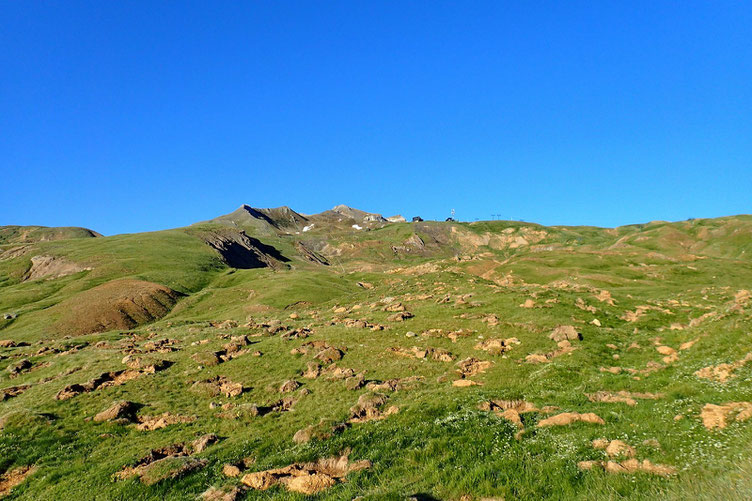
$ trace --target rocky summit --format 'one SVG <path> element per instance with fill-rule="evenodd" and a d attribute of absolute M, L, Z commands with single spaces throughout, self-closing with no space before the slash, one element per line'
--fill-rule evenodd
<path fill-rule="evenodd" d="M 243 205 L 235 211 L 182 228 L 106 237 L 85 228 L 0 227 L 0 450 L 3 460 L 0 495 L 13 499 L 328 499 L 399 499 L 464 501 L 500 499 L 750 499 L 752 482 L 752 216 L 638 224 L 614 228 L 546 226 L 513 221 L 428 221 L 414 214 L 384 215 L 339 205 L 318 214 L 304 214 L 287 207 L 266 209 Z"/>

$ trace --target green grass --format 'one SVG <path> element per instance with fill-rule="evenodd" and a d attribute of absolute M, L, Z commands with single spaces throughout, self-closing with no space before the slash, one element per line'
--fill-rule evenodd
<path fill-rule="evenodd" d="M 29 383 L 29 391 L 0 403 L 0 471 L 34 463 L 39 470 L 13 490 L 8 499 L 194 499 L 210 486 L 239 484 L 221 473 L 223 464 L 255 457 L 251 472 L 331 456 L 349 448 L 352 459 L 370 459 L 374 466 L 319 494 L 316 499 L 399 499 L 419 494 L 443 500 L 499 496 L 509 499 L 749 499 L 752 487 L 749 481 L 752 420 L 715 431 L 704 429 L 698 415 L 704 404 L 752 400 L 752 363 L 725 384 L 700 379 L 693 374 L 702 367 L 738 360 L 752 350 L 752 305 L 743 312 L 731 308 L 735 291 L 752 286 L 748 239 L 752 218 L 742 217 L 615 229 L 566 227 L 548 228 L 523 223 L 489 222 L 457 225 L 460 231 L 498 234 L 507 228 L 545 230 L 548 235 L 535 245 L 551 249 L 468 248 L 455 239 L 444 223 L 426 226 L 421 238 L 450 238 L 418 255 L 395 255 L 390 249 L 412 236 L 414 225 L 398 224 L 367 232 L 335 232 L 326 237 L 332 245 L 353 244 L 330 267 L 316 266 L 296 256 L 293 242 L 303 236 L 281 235 L 262 238 L 292 259 L 288 270 L 230 270 L 190 229 L 100 238 L 37 242 L 30 254 L 0 262 L 0 313 L 13 310 L 19 317 L 0 324 L 0 337 L 33 344 L 1 350 L 0 368 L 28 357 L 35 369 L 12 379 L 0 371 L 0 389 Z M 85 382 L 103 372 L 120 370 L 129 333 L 116 331 L 64 339 L 48 335 L 55 322 L 49 307 L 99 284 L 126 277 L 158 282 L 185 294 L 171 313 L 157 322 L 134 329 L 137 349 L 156 339 L 175 339 L 177 351 L 150 355 L 175 362 L 168 369 L 60 402 L 53 398 L 65 385 Z M 365 389 L 347 390 L 344 382 L 299 377 L 313 355 L 292 355 L 290 350 L 317 339 L 346 350 L 338 366 L 364 373 L 366 380 L 422 376 L 417 386 L 386 394 L 400 412 L 381 421 L 354 424 L 330 438 L 297 445 L 291 440 L 295 431 L 323 420 L 342 422 Z M 114 481 L 112 475 L 158 447 L 190 441 L 206 433 L 216 433 L 222 440 L 196 456 L 208 460 L 207 467 L 147 487 L 136 479 Z M 593 412 L 605 419 L 605 425 L 581 424 L 549 428 L 535 427 L 546 415 L 539 412 L 522 415 L 526 431 L 518 441 L 513 424 L 477 406 L 487 399 L 525 399 L 539 407 L 556 406 L 562 411 Z M 590 444 L 596 438 L 621 439 L 637 448 L 637 458 L 677 467 L 678 474 L 665 478 L 645 474 L 619 475 L 578 469 L 578 461 L 607 459 Z M 131 425 L 93 422 L 90 418 L 121 398 L 142 404 L 139 415 L 174 413 L 198 419 L 147 433 Z M 227 419 L 209 403 L 264 406 L 279 400 L 278 386 L 292 377 L 311 393 L 300 398 L 291 411 Z M 29 257 L 47 253 L 89 266 L 92 270 L 53 280 L 21 281 Z M 261 358 L 249 354 L 203 369 L 190 356 L 223 348 L 230 335 L 254 335 L 250 351 L 261 350 Z M 546 364 L 525 363 L 527 354 L 550 352 L 557 347 L 547 336 L 559 324 L 576 325 L 585 339 L 573 342 L 577 349 Z M 699 341 L 673 364 L 650 374 L 604 373 L 599 368 L 615 366 L 640 370 L 661 359 L 654 341 L 673 347 L 699 337 Z M 190 391 L 192 383 L 218 375 L 243 383 L 247 390 L 237 398 L 213 397 Z M 288 340 L 243 326 L 249 317 L 259 322 L 275 319 L 290 327 L 310 326 L 315 333 L 308 339 Z M 471 356 L 495 362 L 489 370 L 472 378 L 482 386 L 453 388 L 457 361 Z M 586 395 L 600 390 L 663 393 L 659 400 L 639 400 L 637 405 L 591 402 Z M 454 363 L 399 357 L 389 347 L 443 347 L 456 357 Z M 376 332 L 331 323 L 336 306 L 355 307 L 346 315 L 389 327 Z M 517 338 L 522 342 L 502 357 L 474 349 L 480 338 Z M 380 301 L 388 296 L 403 302 L 416 317 L 404 322 L 389 322 Z M 434 328 L 476 331 L 453 342 L 446 338 L 404 336 Z M 248 491 L 247 499 L 306 499 L 277 487 L 264 491 Z M 623 313 L 647 304 L 671 311 L 650 310 L 634 323 L 623 320 Z M 685 324 L 709 311 L 718 315 L 695 327 L 670 331 L 671 323 Z M 609 289 L 617 303 L 612 306 L 593 298 L 597 289 Z M 69 354 L 37 353 L 43 346 L 65 350 L 76 344 L 83 348 Z M 241 326 L 225 331 L 209 323 L 235 319 Z M 677 231 L 694 242 L 689 252 L 677 243 Z M 578 297 L 598 310 L 593 314 L 576 307 Z M 489 313 L 500 317 L 496 327 L 481 321 Z M 532 296 L 538 307 L 528 310 L 518 306 Z M 454 304 L 454 297 L 472 293 L 466 304 Z M 446 293 L 453 297 L 447 305 L 435 302 Z M 455 261 L 453 255 L 473 255 L 476 259 Z M 373 289 L 357 287 L 359 280 L 372 283 Z M 396 267 L 407 269 L 395 274 L 381 270 Z M 642 443 L 658 439 L 659 448 Z M 597 317 L 601 328 L 588 323 Z"/>

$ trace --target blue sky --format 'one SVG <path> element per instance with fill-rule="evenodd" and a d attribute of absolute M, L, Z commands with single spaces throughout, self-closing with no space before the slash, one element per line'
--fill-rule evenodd
<path fill-rule="evenodd" d="M 0 0 L 3 24 L 0 34 L 0 224 L 81 225 L 109 234 L 178 227 L 231 211 L 244 202 L 258 207 L 288 205 L 303 213 L 319 212 L 341 203 L 376 212 L 444 219 L 454 207 L 460 220 L 490 219 L 492 215 L 543 223 L 612 226 L 658 219 L 675 220 L 752 212 L 752 2 L 691 2 L 443 2 L 439 1 L 323 2 L 74 2 Z"/>

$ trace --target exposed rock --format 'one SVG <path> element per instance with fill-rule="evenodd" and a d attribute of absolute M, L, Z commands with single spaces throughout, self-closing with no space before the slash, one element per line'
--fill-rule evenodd
<path fill-rule="evenodd" d="M 134 414 L 138 408 L 138 405 L 129 401 L 119 401 L 114 403 L 107 409 L 94 416 L 93 421 L 98 422 L 119 420 L 132 421 L 134 418 Z"/>
<path fill-rule="evenodd" d="M 191 386 L 191 390 L 194 392 L 203 394 L 210 397 L 217 396 L 222 394 L 229 398 L 239 396 L 244 390 L 242 383 L 233 382 L 224 376 L 216 376 L 206 380 L 196 382 Z"/>
<path fill-rule="evenodd" d="M 193 453 L 200 453 L 207 449 L 210 446 L 217 442 L 220 439 L 214 434 L 205 434 L 193 441 L 191 445 L 192 445 Z"/>
<path fill-rule="evenodd" d="M 405 320 L 413 318 L 414 316 L 413 314 L 407 311 L 402 311 L 389 316 L 386 320 L 392 322 L 401 322 Z"/>
<path fill-rule="evenodd" d="M 466 378 L 471 377 L 484 372 L 493 365 L 492 361 L 479 360 L 479 359 L 473 357 L 469 357 L 457 363 L 458 368 L 457 372 L 463 379 Z"/>
<path fill-rule="evenodd" d="M 567 340 L 582 340 L 582 334 L 578 333 L 574 326 L 568 325 L 561 325 L 556 327 L 549 336 L 550 339 L 556 342 Z"/>
<path fill-rule="evenodd" d="M 350 408 L 349 423 L 361 423 L 369 421 L 383 419 L 389 415 L 397 413 L 399 409 L 393 405 L 384 411 L 380 409 L 387 401 L 387 397 L 382 394 L 369 394 L 367 393 L 360 396 L 356 405 Z"/>
<path fill-rule="evenodd" d="M 482 350 L 494 355 L 502 354 L 511 350 L 513 345 L 520 344 L 520 341 L 515 337 L 511 338 L 505 339 L 494 339 L 494 338 L 482 341 L 475 345 L 475 350 Z"/>
<path fill-rule="evenodd" d="M 283 264 L 290 261 L 275 248 L 247 235 L 243 230 L 227 229 L 220 230 L 200 231 L 197 234 L 205 243 L 218 252 L 224 262 L 230 267 L 242 269 L 251 269 L 268 267 L 275 269 L 283 268 Z"/>
<path fill-rule="evenodd" d="M 295 391 L 296 389 L 300 387 L 300 383 L 294 380 L 287 380 L 280 386 L 279 391 L 281 393 L 287 393 Z"/>

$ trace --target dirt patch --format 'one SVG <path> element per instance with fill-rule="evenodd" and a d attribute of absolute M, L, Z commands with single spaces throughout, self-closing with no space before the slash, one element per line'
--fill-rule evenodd
<path fill-rule="evenodd" d="M 17 396 L 21 394 L 30 388 L 30 385 L 21 385 L 5 388 L 0 391 L 0 401 L 4 401 Z"/>
<path fill-rule="evenodd" d="M 226 486 L 219 488 L 212 486 L 201 494 L 200 498 L 204 501 L 238 501 L 243 498 L 244 493 L 243 490 L 235 486 Z"/>
<path fill-rule="evenodd" d="M 723 383 L 735 377 L 734 372 L 748 363 L 752 361 L 752 351 L 746 355 L 746 356 L 739 360 L 731 363 L 725 363 L 714 366 L 706 367 L 695 372 L 696 376 L 703 379 L 709 379 Z"/>
<path fill-rule="evenodd" d="M 542 412 L 534 404 L 521 400 L 489 400 L 481 403 L 478 408 L 483 411 L 489 412 L 493 412 L 498 416 L 512 423 L 519 429 L 515 436 L 516 439 L 520 439 L 525 430 L 521 415 L 525 413 L 536 412 Z M 544 412 L 550 410 L 549 408 L 544 408 Z"/>
<path fill-rule="evenodd" d="M 205 380 L 194 382 L 191 387 L 191 391 L 197 394 L 212 397 L 223 395 L 228 398 L 236 397 L 242 394 L 244 390 L 242 383 L 233 382 L 226 377 L 218 375 Z"/>
<path fill-rule="evenodd" d="M 700 414 L 703 424 L 708 429 L 722 429 L 726 427 L 730 421 L 742 422 L 752 418 L 752 402 L 731 402 L 722 405 L 706 404 L 703 408 Z"/>
<path fill-rule="evenodd" d="M 479 359 L 473 357 L 469 357 L 457 363 L 457 374 L 463 379 L 474 376 L 478 374 L 483 373 L 493 365 L 492 361 L 479 360 Z"/>
<path fill-rule="evenodd" d="M 128 279 L 122 279 L 109 282 L 80 293 L 52 308 L 60 313 L 60 318 L 55 327 L 57 332 L 66 334 L 79 335 L 116 330 L 127 330 L 156 320 L 163 317 L 175 306 L 180 294 L 162 285 L 150 282 Z"/>
<path fill-rule="evenodd" d="M 673 475 L 677 472 L 676 468 L 671 466 L 651 463 L 649 460 L 628 459 L 621 462 L 611 461 L 583 461 L 578 463 L 578 467 L 582 470 L 602 469 L 609 473 L 620 473 L 624 474 L 645 473 L 653 474 L 663 476 Z"/>
<path fill-rule="evenodd" d="M 671 314 L 673 313 L 669 310 L 655 306 L 649 305 L 641 305 L 636 307 L 635 311 L 625 311 L 620 318 L 628 322 L 635 322 L 642 318 L 649 310 L 658 311 L 665 314 Z"/>
<path fill-rule="evenodd" d="M 578 332 L 574 326 L 568 325 L 560 325 L 553 330 L 548 338 L 556 342 L 568 340 L 570 341 L 575 340 L 582 340 L 582 334 Z"/>
<path fill-rule="evenodd" d="M 490 339 L 477 343 L 474 348 L 477 350 L 485 351 L 493 355 L 499 355 L 510 351 L 514 345 L 520 344 L 519 338 L 513 337 L 514 338 L 502 339 Z"/>
<path fill-rule="evenodd" d="M 135 414 L 139 407 L 139 405 L 129 401 L 119 401 L 113 403 L 110 407 L 99 413 L 94 416 L 93 421 L 98 422 L 113 421 L 130 422 L 135 419 Z"/>
<path fill-rule="evenodd" d="M 321 440 L 325 440 L 330 438 L 334 435 L 344 430 L 349 425 L 346 423 L 332 423 L 327 420 L 323 419 L 316 425 L 311 425 L 296 432 L 293 437 L 293 441 L 297 444 L 304 444 L 314 439 Z"/>
<path fill-rule="evenodd" d="M 670 364 L 677 361 L 679 358 L 677 350 L 668 346 L 660 345 L 655 347 L 657 352 L 664 356 L 662 359 L 665 364 Z"/>
<path fill-rule="evenodd" d="M 525 359 L 526 363 L 547 363 L 557 357 L 567 354 L 572 353 L 575 349 L 568 340 L 564 340 L 557 343 L 558 348 L 556 350 L 546 353 L 535 353 L 527 355 Z"/>
<path fill-rule="evenodd" d="M 382 411 L 382 407 L 386 404 L 388 398 L 386 395 L 375 393 L 367 393 L 360 396 L 357 403 L 350 410 L 349 423 L 361 423 L 375 420 L 379 420 L 396 413 L 400 410 L 395 406 L 391 406 Z"/>
<path fill-rule="evenodd" d="M 366 384 L 366 388 L 374 392 L 407 390 L 414 389 L 417 385 L 425 379 L 421 376 L 409 376 L 411 377 L 389 379 L 385 381 L 370 381 Z"/>
<path fill-rule="evenodd" d="M 401 322 L 412 318 L 415 316 L 411 312 L 407 311 L 401 311 L 387 317 L 386 320 L 390 322 Z"/>
<path fill-rule="evenodd" d="M 450 339 L 454 344 L 459 339 L 469 337 L 476 333 L 477 331 L 466 329 L 460 329 L 450 332 L 446 332 L 442 329 L 436 328 L 432 328 L 421 332 L 421 337 L 428 338 L 445 338 Z"/>
<path fill-rule="evenodd" d="M 38 469 L 34 466 L 21 466 L 5 472 L 0 477 L 0 497 L 4 497 L 11 493 L 12 489 L 25 481 L 27 477 L 33 474 Z"/>
<path fill-rule="evenodd" d="M 131 466 L 126 466 L 119 472 L 115 473 L 114 478 L 122 480 L 137 476 L 146 485 L 152 485 L 163 480 L 176 478 L 194 470 L 204 467 L 208 461 L 189 457 L 193 454 L 201 452 L 209 445 L 217 441 L 217 436 L 210 434 L 201 437 L 190 444 L 175 444 L 158 449 L 154 449 Z"/>
<path fill-rule="evenodd" d="M 348 328 L 354 328 L 369 329 L 373 331 L 378 331 L 386 329 L 383 325 L 378 324 L 374 324 L 364 319 L 359 319 L 345 318 L 343 319 L 333 319 L 331 324 L 337 324 L 341 323 Z"/>
<path fill-rule="evenodd" d="M 330 364 L 343 358 L 344 354 L 344 349 L 336 348 L 323 341 L 310 341 L 312 342 L 307 342 L 297 348 L 292 349 L 290 353 L 294 355 L 301 354 L 306 355 L 314 353 L 314 359 L 319 361 L 324 364 Z"/>
<path fill-rule="evenodd" d="M 92 269 L 72 262 L 64 258 L 46 255 L 41 255 L 31 257 L 31 266 L 24 276 L 23 281 L 42 279 L 51 279 L 63 277 L 83 271 L 87 271 Z"/>
<path fill-rule="evenodd" d="M 633 457 L 636 455 L 636 450 L 623 441 L 619 440 L 595 439 L 597 440 L 593 440 L 592 444 L 595 449 L 604 450 L 609 457 L 620 457 L 618 456 Z"/>
<path fill-rule="evenodd" d="M 538 427 L 561 426 L 569 425 L 576 422 L 580 422 L 605 425 L 605 421 L 597 415 L 593 413 L 587 413 L 565 412 L 542 420 L 538 423 Z"/>
<path fill-rule="evenodd" d="M 414 345 L 411 349 L 395 347 L 389 348 L 388 351 L 405 357 L 420 359 L 426 359 L 445 362 L 450 362 L 454 360 L 455 356 L 445 349 L 439 348 L 420 348 Z"/>
<path fill-rule="evenodd" d="M 350 462 L 347 454 L 337 457 L 326 458 L 310 463 L 295 463 L 286 467 L 245 474 L 241 480 L 249 488 L 259 490 L 265 490 L 277 485 L 283 485 L 288 491 L 311 495 L 321 492 L 343 480 L 349 473 L 370 468 L 372 463 L 366 460 L 354 462 Z"/>
<path fill-rule="evenodd" d="M 191 416 L 185 416 L 175 415 L 168 412 L 162 413 L 164 414 L 153 416 L 140 416 L 137 418 L 139 423 L 136 428 L 140 431 L 151 431 L 164 428 L 174 424 L 194 422 L 198 418 Z"/>
<path fill-rule="evenodd" d="M 610 291 L 604 289 L 599 291 L 598 293 L 593 296 L 596 299 L 601 302 L 604 302 L 611 306 L 615 306 L 615 301 L 612 297 Z"/>
<path fill-rule="evenodd" d="M 597 310 L 594 306 L 590 305 L 587 305 L 585 301 L 580 297 L 578 297 L 575 302 L 575 306 L 580 309 L 594 314 L 598 311 Z"/>
<path fill-rule="evenodd" d="M 74 397 L 80 394 L 94 391 L 108 387 L 120 385 L 149 373 L 138 370 L 129 370 L 131 369 L 104 373 L 96 377 L 85 383 L 68 385 L 57 393 L 54 398 L 57 400 L 66 400 Z"/>
<path fill-rule="evenodd" d="M 586 395 L 591 402 L 618 403 L 624 403 L 630 406 L 637 406 L 637 399 L 646 399 L 655 400 L 663 397 L 665 394 L 657 393 L 645 393 L 622 391 L 614 392 L 599 391 L 594 393 Z"/>

